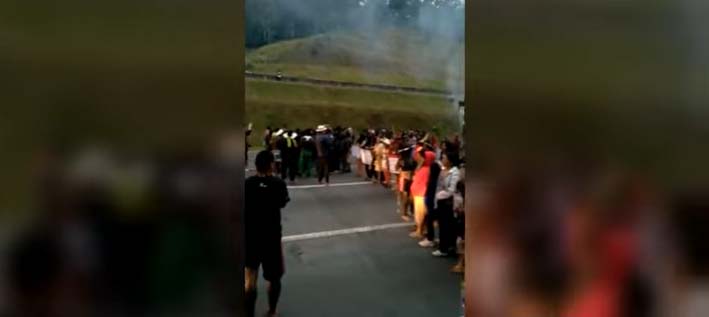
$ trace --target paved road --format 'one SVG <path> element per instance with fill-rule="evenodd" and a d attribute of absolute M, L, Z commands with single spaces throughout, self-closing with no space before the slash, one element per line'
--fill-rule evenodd
<path fill-rule="evenodd" d="M 407 235 L 412 225 L 403 223 L 396 213 L 396 204 L 392 192 L 376 185 L 366 183 L 352 175 L 332 175 L 331 187 L 312 187 L 316 180 L 300 180 L 296 186 L 289 189 L 292 202 L 283 210 L 284 240 L 294 239 L 283 243 L 286 260 L 286 272 L 280 310 L 283 316 L 458 316 L 460 277 L 447 272 L 456 259 L 441 259 L 432 257 L 429 249 L 422 249 Z M 266 313 L 266 285 L 260 276 L 258 310 L 259 314 Z M 392 228 L 356 233 L 349 229 L 370 230 L 372 226 L 392 224 Z M 321 237 L 310 233 L 329 232 L 337 235 Z"/>

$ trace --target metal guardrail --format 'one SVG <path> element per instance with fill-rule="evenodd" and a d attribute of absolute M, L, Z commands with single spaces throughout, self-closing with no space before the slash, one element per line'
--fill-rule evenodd
<path fill-rule="evenodd" d="M 445 96 L 449 96 L 453 93 L 449 91 L 426 88 L 422 88 L 401 86 L 378 84 L 370 84 L 319 79 L 301 77 L 287 76 L 276 74 L 271 74 L 248 72 L 244 73 L 246 78 L 298 83 L 304 83 L 339 87 L 372 89 L 388 91 L 415 93 L 430 94 Z"/>

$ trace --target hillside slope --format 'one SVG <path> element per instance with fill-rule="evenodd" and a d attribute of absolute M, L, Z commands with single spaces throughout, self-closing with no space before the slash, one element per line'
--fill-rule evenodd
<path fill-rule="evenodd" d="M 247 55 L 246 67 L 248 71 L 270 73 L 281 72 L 288 75 L 353 82 L 397 85 L 447 90 L 462 91 L 464 74 L 463 63 L 464 43 L 441 37 L 433 37 L 414 32 L 397 29 L 387 29 L 368 32 L 333 32 L 301 39 L 278 42 L 250 51 Z"/>

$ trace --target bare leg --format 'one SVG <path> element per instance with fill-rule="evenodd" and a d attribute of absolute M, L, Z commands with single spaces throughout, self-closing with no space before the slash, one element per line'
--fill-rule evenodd
<path fill-rule="evenodd" d="M 281 284 L 280 280 L 274 281 L 269 282 L 268 294 L 269 306 L 269 313 L 268 311 L 269 316 L 274 316 L 277 312 L 277 306 L 281 291 Z"/>
<path fill-rule="evenodd" d="M 253 317 L 255 314 L 255 308 L 257 296 L 257 287 L 258 269 L 245 268 L 245 288 L 246 310 L 246 317 Z"/>

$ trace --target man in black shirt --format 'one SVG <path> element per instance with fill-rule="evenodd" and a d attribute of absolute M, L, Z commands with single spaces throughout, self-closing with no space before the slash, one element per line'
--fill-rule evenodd
<path fill-rule="evenodd" d="M 318 164 L 317 168 L 318 172 L 318 180 L 319 184 L 322 184 L 323 177 L 329 186 L 329 177 L 330 169 L 329 162 L 333 148 L 333 138 L 326 126 L 322 125 L 317 128 L 316 132 L 315 143 L 317 152 L 318 160 Z"/>
<path fill-rule="evenodd" d="M 269 301 L 269 316 L 275 316 L 278 299 L 280 295 L 281 285 L 280 281 L 285 271 L 281 240 L 282 236 L 281 219 L 281 210 L 290 200 L 285 182 L 277 177 L 272 176 L 273 171 L 274 155 L 269 151 L 262 151 L 256 157 L 257 175 L 248 178 L 245 183 L 245 282 L 247 316 L 254 316 L 257 293 L 256 289 L 259 266 L 263 265 L 263 276 L 269 283 L 268 295 Z"/>

